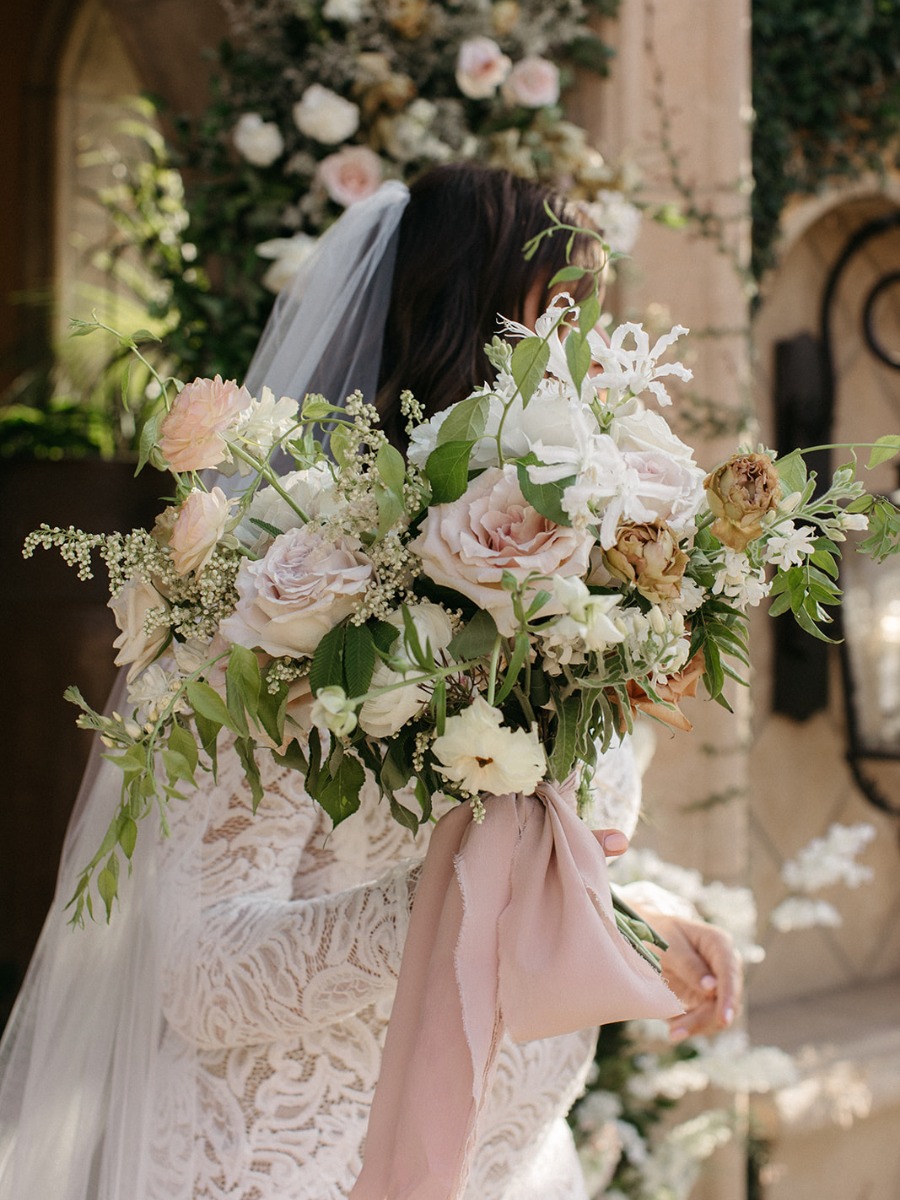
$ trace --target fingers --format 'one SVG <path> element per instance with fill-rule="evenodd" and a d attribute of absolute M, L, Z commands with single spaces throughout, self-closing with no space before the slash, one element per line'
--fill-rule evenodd
<path fill-rule="evenodd" d="M 615 829 L 605 829 L 601 830 L 594 830 L 594 835 L 600 843 L 605 855 L 609 857 L 615 857 L 624 853 L 628 849 L 629 840 L 623 832 Z"/>
<path fill-rule="evenodd" d="M 743 986 L 743 971 L 741 961 L 734 948 L 733 941 L 728 934 L 714 926 L 706 925 L 701 936 L 699 949 L 710 965 L 710 973 L 714 980 L 715 1014 L 719 1028 L 725 1028 L 731 1024 L 740 1008 Z"/>

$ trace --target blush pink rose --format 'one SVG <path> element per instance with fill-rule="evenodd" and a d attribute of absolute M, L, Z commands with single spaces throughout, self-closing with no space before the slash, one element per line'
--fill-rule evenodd
<path fill-rule="evenodd" d="M 348 146 L 322 160 L 318 167 L 318 177 L 330 198 L 343 207 L 349 207 L 373 194 L 381 184 L 383 176 L 382 163 L 378 155 L 367 146 Z"/>
<path fill-rule="evenodd" d="M 224 382 L 218 374 L 214 379 L 200 378 L 186 385 L 176 398 L 171 409 L 161 424 L 159 447 L 169 466 L 176 471 L 197 471 L 217 466 L 224 461 L 231 461 L 229 450 L 223 435 L 236 425 L 240 413 L 253 402 L 250 393 L 234 381 Z"/>
<path fill-rule="evenodd" d="M 183 576 L 194 570 L 198 576 L 208 563 L 225 529 L 232 504 L 220 488 L 214 487 L 209 493 L 195 488 L 176 511 L 169 535 L 168 546 L 176 571 Z"/>
<path fill-rule="evenodd" d="M 510 636 L 516 629 L 511 594 L 502 588 L 502 575 L 506 570 L 522 581 L 532 571 L 544 576 L 584 576 L 588 570 L 593 537 L 585 531 L 557 525 L 541 515 L 523 499 L 514 465 L 487 469 L 471 483 L 465 494 L 454 502 L 430 508 L 412 548 L 422 560 L 424 573 L 437 584 L 461 593 L 492 614 L 502 635 Z M 559 614 L 564 610 L 553 598 L 541 610 L 541 615 Z M 529 586 L 529 594 L 542 589 L 541 582 Z"/>
<path fill-rule="evenodd" d="M 276 537 L 263 559 L 242 562 L 236 581 L 239 599 L 234 613 L 221 623 L 221 633 L 230 642 L 264 650 L 272 656 L 311 656 L 324 635 L 356 610 L 374 573 L 371 561 L 361 552 L 359 542 L 347 536 L 334 541 L 310 526 L 303 526 Z"/>
<path fill-rule="evenodd" d="M 151 583 L 135 576 L 107 603 L 121 632 L 112 644 L 119 652 L 114 661 L 117 666 L 129 665 L 127 677 L 129 683 L 157 658 L 170 638 L 170 628 L 167 617 L 169 609 L 167 602 Z M 158 612 L 163 618 L 158 624 L 152 619 Z M 148 617 L 153 628 L 147 632 Z"/>
<path fill-rule="evenodd" d="M 463 95 L 473 99 L 483 99 L 491 97 L 510 72 L 511 61 L 502 51 L 498 44 L 489 38 L 480 36 L 467 39 L 461 43 L 456 64 L 456 83 Z"/>
<path fill-rule="evenodd" d="M 519 61 L 513 68 L 503 86 L 503 96 L 510 103 L 532 108 L 537 108 L 552 105 L 558 101 L 560 93 L 560 77 L 558 68 L 550 61 L 538 56 L 529 56 Z"/>

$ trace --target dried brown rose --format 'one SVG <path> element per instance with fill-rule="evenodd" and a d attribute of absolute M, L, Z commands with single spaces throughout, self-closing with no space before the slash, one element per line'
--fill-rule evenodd
<path fill-rule="evenodd" d="M 750 542 L 759 538 L 763 531 L 762 518 L 776 506 L 781 494 L 780 482 L 771 458 L 767 454 L 752 453 L 734 456 L 706 477 L 704 485 L 710 510 L 715 518 L 710 531 L 724 544 L 734 550 L 743 551 Z"/>
<path fill-rule="evenodd" d="M 605 562 L 610 573 L 623 582 L 634 584 L 639 592 L 654 603 L 680 597 L 681 581 L 688 562 L 688 556 L 679 546 L 675 534 L 666 523 L 658 520 L 653 522 L 623 525 L 619 530 L 616 545 L 605 553 Z"/>

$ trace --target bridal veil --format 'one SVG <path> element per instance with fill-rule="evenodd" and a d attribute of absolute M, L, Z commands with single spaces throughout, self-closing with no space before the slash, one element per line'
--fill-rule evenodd
<path fill-rule="evenodd" d="M 80 872 L 98 848 L 119 800 L 121 777 L 96 746 L 65 837 L 56 896 L 0 1048 L 0 1200 L 182 1200 L 192 1200 L 198 1095 L 195 1052 L 165 1059 L 157 1052 L 165 1023 L 166 975 L 173 946 L 183 961 L 187 948 L 198 947 L 201 921 L 200 860 L 206 814 L 202 784 L 185 802 L 173 801 L 172 836 L 164 837 L 150 817 L 141 831 L 133 869 L 108 924 L 100 917 L 82 929 L 69 928 L 65 906 L 74 892 Z M 290 287 L 279 296 L 247 375 L 246 384 L 255 395 L 267 384 L 277 396 L 319 391 L 336 403 L 357 388 L 374 400 L 400 220 L 409 194 L 401 183 L 387 183 L 371 198 L 354 206 L 324 235 Z M 123 675 L 110 701 L 114 709 L 125 704 Z"/>

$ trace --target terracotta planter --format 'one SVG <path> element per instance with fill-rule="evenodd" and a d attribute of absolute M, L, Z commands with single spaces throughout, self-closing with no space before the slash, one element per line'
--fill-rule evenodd
<path fill-rule="evenodd" d="M 0 824 L 0 1023 L 22 976 L 53 895 L 60 847 L 89 749 L 90 736 L 75 727 L 76 710 L 61 697 L 68 684 L 77 683 L 90 703 L 103 706 L 115 674 L 111 644 L 117 632 L 106 603 L 108 596 L 102 564 L 94 581 L 81 582 L 56 553 L 39 550 L 31 560 L 21 558 L 23 537 L 42 522 L 100 532 L 151 525 L 167 487 L 165 476 L 146 470 L 135 480 L 131 463 L 65 460 L 58 462 L 0 463 L 0 627 L 3 633 L 3 685 L 0 689 L 0 732 L 4 780 Z"/>

